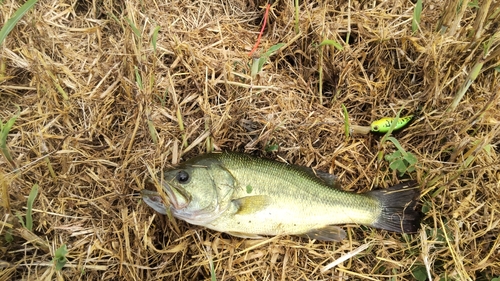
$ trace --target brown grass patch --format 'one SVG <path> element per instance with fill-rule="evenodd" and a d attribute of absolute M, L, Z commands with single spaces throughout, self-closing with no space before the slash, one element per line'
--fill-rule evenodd
<path fill-rule="evenodd" d="M 499 2 L 484 0 L 477 5 L 458 6 L 459 0 L 425 3 L 419 32 L 411 33 L 413 5 L 410 1 L 395 0 L 381 1 L 348 1 L 300 1 L 300 34 L 294 33 L 294 1 L 276 1 L 261 44 L 261 53 L 280 42 L 286 45 L 270 58 L 256 78 L 251 80 L 249 52 L 255 42 L 263 16 L 262 3 L 239 1 L 41 1 L 21 19 L 0 48 L 0 119 L 4 122 L 21 111 L 6 141 L 16 167 L 0 156 L 1 219 L 0 226 L 0 280 L 209 280 L 211 263 L 217 280 L 358 280 L 415 280 L 411 272 L 426 271 L 435 280 L 489 280 L 500 275 L 500 207 L 498 192 L 500 185 L 500 66 Z M 378 151 L 393 152 L 392 144 L 381 145 L 379 135 L 344 137 L 341 103 L 347 107 L 351 123 L 366 126 L 376 119 L 394 115 L 402 106 L 407 113 L 419 108 L 421 113 L 410 127 L 395 135 L 404 148 L 418 157 L 417 170 L 409 175 L 421 183 L 426 214 L 420 234 L 405 236 L 367 228 L 345 227 L 350 237 L 341 243 L 322 243 L 296 237 L 276 237 L 261 241 L 243 240 L 157 215 L 134 195 L 147 184 L 151 173 L 213 148 L 249 152 L 339 174 L 344 188 L 363 192 L 375 186 L 388 186 L 398 180 L 385 161 L 377 161 Z M 34 183 L 40 186 L 33 208 L 33 232 L 27 232 L 18 219 L 26 214 L 27 197 Z M 485 64 L 454 111 L 448 108 L 467 80 L 469 72 L 478 61 Z M 68 262 L 60 272 L 55 269 L 53 261 L 55 250 L 66 243 Z M 6 0 L 0 7 L 0 22 L 4 23 L 19 6 L 18 1 Z M 368 248 L 325 272 L 324 267 L 363 245 Z M 323 60 L 317 45 L 324 39 L 336 40 L 345 47 L 341 50 L 323 46 Z M 322 104 L 318 90 L 320 65 L 323 73 Z M 151 44 L 155 27 L 159 27 L 156 51 Z M 279 145 L 279 152 L 265 153 L 266 145 Z M 484 57 L 484 43 L 490 39 L 492 51 Z M 154 141 L 148 125 L 154 127 L 158 140 Z"/>

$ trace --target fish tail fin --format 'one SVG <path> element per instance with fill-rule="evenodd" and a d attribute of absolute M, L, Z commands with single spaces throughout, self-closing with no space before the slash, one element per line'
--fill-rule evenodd
<path fill-rule="evenodd" d="M 386 189 L 372 191 L 367 194 L 377 199 L 380 203 L 382 210 L 381 214 L 377 220 L 372 225 L 373 227 L 397 232 L 404 233 L 412 233 L 417 232 L 420 226 L 421 213 L 419 200 L 420 194 L 420 190 L 416 181 L 410 181 L 401 183 Z"/>

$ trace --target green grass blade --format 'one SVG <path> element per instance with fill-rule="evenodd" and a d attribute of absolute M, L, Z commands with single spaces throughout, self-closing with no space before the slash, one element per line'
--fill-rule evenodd
<path fill-rule="evenodd" d="M 140 31 L 129 18 L 125 18 L 125 19 L 128 23 L 132 29 L 133 32 L 138 39 L 142 38 L 141 37 L 141 33 Z"/>
<path fill-rule="evenodd" d="M 11 129 L 19 115 L 19 113 L 18 113 L 15 115 L 6 122 L 4 126 L 3 122 L 0 122 L 0 131 L 1 129 L 0 142 L 1 144 L 5 144 L 7 139 L 7 137 Z"/>
<path fill-rule="evenodd" d="M 349 134 L 350 130 L 349 121 L 348 112 L 344 104 L 341 104 L 341 106 L 343 110 L 344 116 L 344 120 L 345 134 L 346 138 L 349 138 Z"/>
<path fill-rule="evenodd" d="M 418 30 L 421 19 L 422 5 L 422 0 L 417 0 L 416 6 L 415 6 L 413 14 L 412 23 L 412 30 L 414 33 Z"/>
<path fill-rule="evenodd" d="M 152 139 L 154 144 L 157 145 L 158 143 L 158 138 L 155 127 L 154 126 L 154 125 L 151 120 L 148 120 L 148 126 L 150 133 Z"/>
<path fill-rule="evenodd" d="M 408 155 L 407 154 L 403 147 L 401 145 L 398 140 L 393 137 L 389 137 L 388 136 L 387 141 L 391 141 L 401 153 L 404 156 Z"/>
<path fill-rule="evenodd" d="M 216 275 L 214 265 L 212 258 L 209 259 L 210 273 L 211 277 L 211 281 L 216 281 L 217 279 L 216 280 Z"/>
<path fill-rule="evenodd" d="M 2 121 L 0 119 L 0 151 L 11 165 L 16 168 L 16 165 L 13 159 L 7 146 L 7 138 L 10 131 L 20 113 L 21 112 L 19 112 L 7 121 L 5 125 L 4 125 Z"/>
<path fill-rule="evenodd" d="M 460 91 L 456 94 L 454 99 L 450 105 L 448 111 L 454 111 L 458 105 L 469 88 L 481 72 L 484 63 L 485 62 L 481 61 L 475 64 L 471 71 L 459 90 Z"/>
<path fill-rule="evenodd" d="M 479 9 L 480 7 L 478 1 L 479 0 L 474 0 L 472 1 L 467 4 L 469 6 L 467 7 L 475 8 Z"/>
<path fill-rule="evenodd" d="M 279 43 L 277 44 L 272 46 L 264 53 L 260 56 L 258 67 L 258 72 L 260 72 L 264 64 L 267 60 L 274 52 L 278 51 L 281 47 L 285 45 L 284 43 Z"/>
<path fill-rule="evenodd" d="M 279 49 L 285 45 L 284 43 L 279 43 L 277 44 L 276 44 L 272 46 L 264 53 L 261 55 L 264 56 L 269 57 L 270 56 L 275 52 L 279 50 Z"/>
<path fill-rule="evenodd" d="M 176 111 L 176 115 L 180 132 L 182 133 L 182 147 L 185 148 L 188 146 L 187 138 L 183 121 L 182 115 L 180 109 L 180 107 L 178 106 Z"/>
<path fill-rule="evenodd" d="M 34 184 L 30 192 L 27 203 L 26 222 L 26 228 L 30 231 L 32 231 L 33 227 L 32 210 L 33 204 L 36 197 L 38 193 L 38 184 Z"/>
<path fill-rule="evenodd" d="M 45 157 L 44 160 L 46 163 L 49 170 L 49 172 L 51 176 L 54 180 L 57 180 L 57 177 L 53 168 L 50 161 L 49 157 Z"/>
<path fill-rule="evenodd" d="M 329 45 L 333 46 L 337 49 L 339 50 L 343 50 L 343 46 L 341 44 L 334 40 L 324 39 L 326 40 L 324 40 L 320 43 L 318 47 L 324 46 L 325 45 Z"/>
<path fill-rule="evenodd" d="M 147 119 L 147 123 L 150 135 L 152 139 L 154 144 L 157 145 L 158 145 L 159 142 L 157 132 L 153 122 L 150 117 L 150 110 L 146 110 Z"/>
<path fill-rule="evenodd" d="M 261 57 L 267 57 L 271 56 L 274 52 L 278 51 L 279 49 L 285 45 L 285 43 L 279 43 L 275 45 L 272 45 L 266 52 L 261 55 Z"/>
<path fill-rule="evenodd" d="M 154 30 L 152 37 L 152 44 L 154 52 L 156 53 L 157 47 L 157 41 L 159 30 L 160 30 L 160 26 L 157 26 Z"/>
<path fill-rule="evenodd" d="M 52 73 L 53 72 L 47 70 L 47 72 L 46 72 L 52 79 L 54 83 L 54 85 L 59 93 L 60 93 L 64 100 L 68 100 L 69 98 L 69 96 L 68 95 L 60 85 L 58 81 L 59 81 L 58 77 Z"/>
<path fill-rule="evenodd" d="M 15 216 L 17 217 L 21 225 L 25 228 L 26 228 L 26 226 L 23 218 L 21 213 L 20 212 L 16 212 Z"/>
<path fill-rule="evenodd" d="M 143 87 L 144 89 L 141 76 L 138 70 L 137 66 L 134 66 L 134 70 L 136 79 L 136 82 L 140 90 L 141 89 L 142 91 Z"/>
<path fill-rule="evenodd" d="M 27 12 L 36 4 L 38 0 L 29 0 L 19 8 L 7 22 L 2 28 L 0 31 L 0 45 L 2 44 L 5 39 L 15 26 L 19 20 L 23 17 L 23 15 Z"/>

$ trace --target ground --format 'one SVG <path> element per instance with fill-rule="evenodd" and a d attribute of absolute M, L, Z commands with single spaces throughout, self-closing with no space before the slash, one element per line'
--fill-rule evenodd
<path fill-rule="evenodd" d="M 500 187 L 500 2 L 491 0 L 464 2 L 457 0 L 425 2 L 420 17 L 415 14 L 417 2 L 398 0 L 302 1 L 274 0 L 257 52 L 250 54 L 263 24 L 265 1 L 127 1 L 39 1 L 20 18 L 0 46 L 0 118 L 2 122 L 0 168 L 0 280 L 431 280 L 493 280 L 500 277 L 500 201 L 497 193 Z M 423 217 L 419 233 L 405 235 L 353 225 L 343 226 L 349 237 L 342 242 L 323 242 L 292 236 L 272 237 L 260 240 L 240 239 L 162 216 L 144 204 L 137 192 L 149 186 L 158 171 L 168 168 L 191 157 L 212 150 L 238 151 L 309 167 L 338 175 L 342 188 L 358 192 L 387 187 L 409 177 L 420 182 Z M 401 109 L 401 116 L 415 115 L 410 125 L 392 134 L 393 139 L 362 130 L 381 117 L 395 117 Z M 16 13 L 23 1 L 2 0 L 0 10 L 2 27 Z M 350 134 L 344 133 L 347 116 Z M 399 154 L 399 162 L 387 158 Z"/>

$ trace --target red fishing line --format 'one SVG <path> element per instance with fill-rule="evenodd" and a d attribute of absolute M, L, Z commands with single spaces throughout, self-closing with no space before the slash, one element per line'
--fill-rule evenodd
<path fill-rule="evenodd" d="M 269 12 L 269 11 L 271 4 L 269 3 L 267 3 L 265 12 L 264 17 L 264 19 L 262 27 L 260 32 L 256 43 L 251 51 L 250 50 L 249 56 L 252 56 L 254 52 L 255 52 L 258 47 L 260 43 L 261 38 L 264 31 L 266 25 Z"/>

